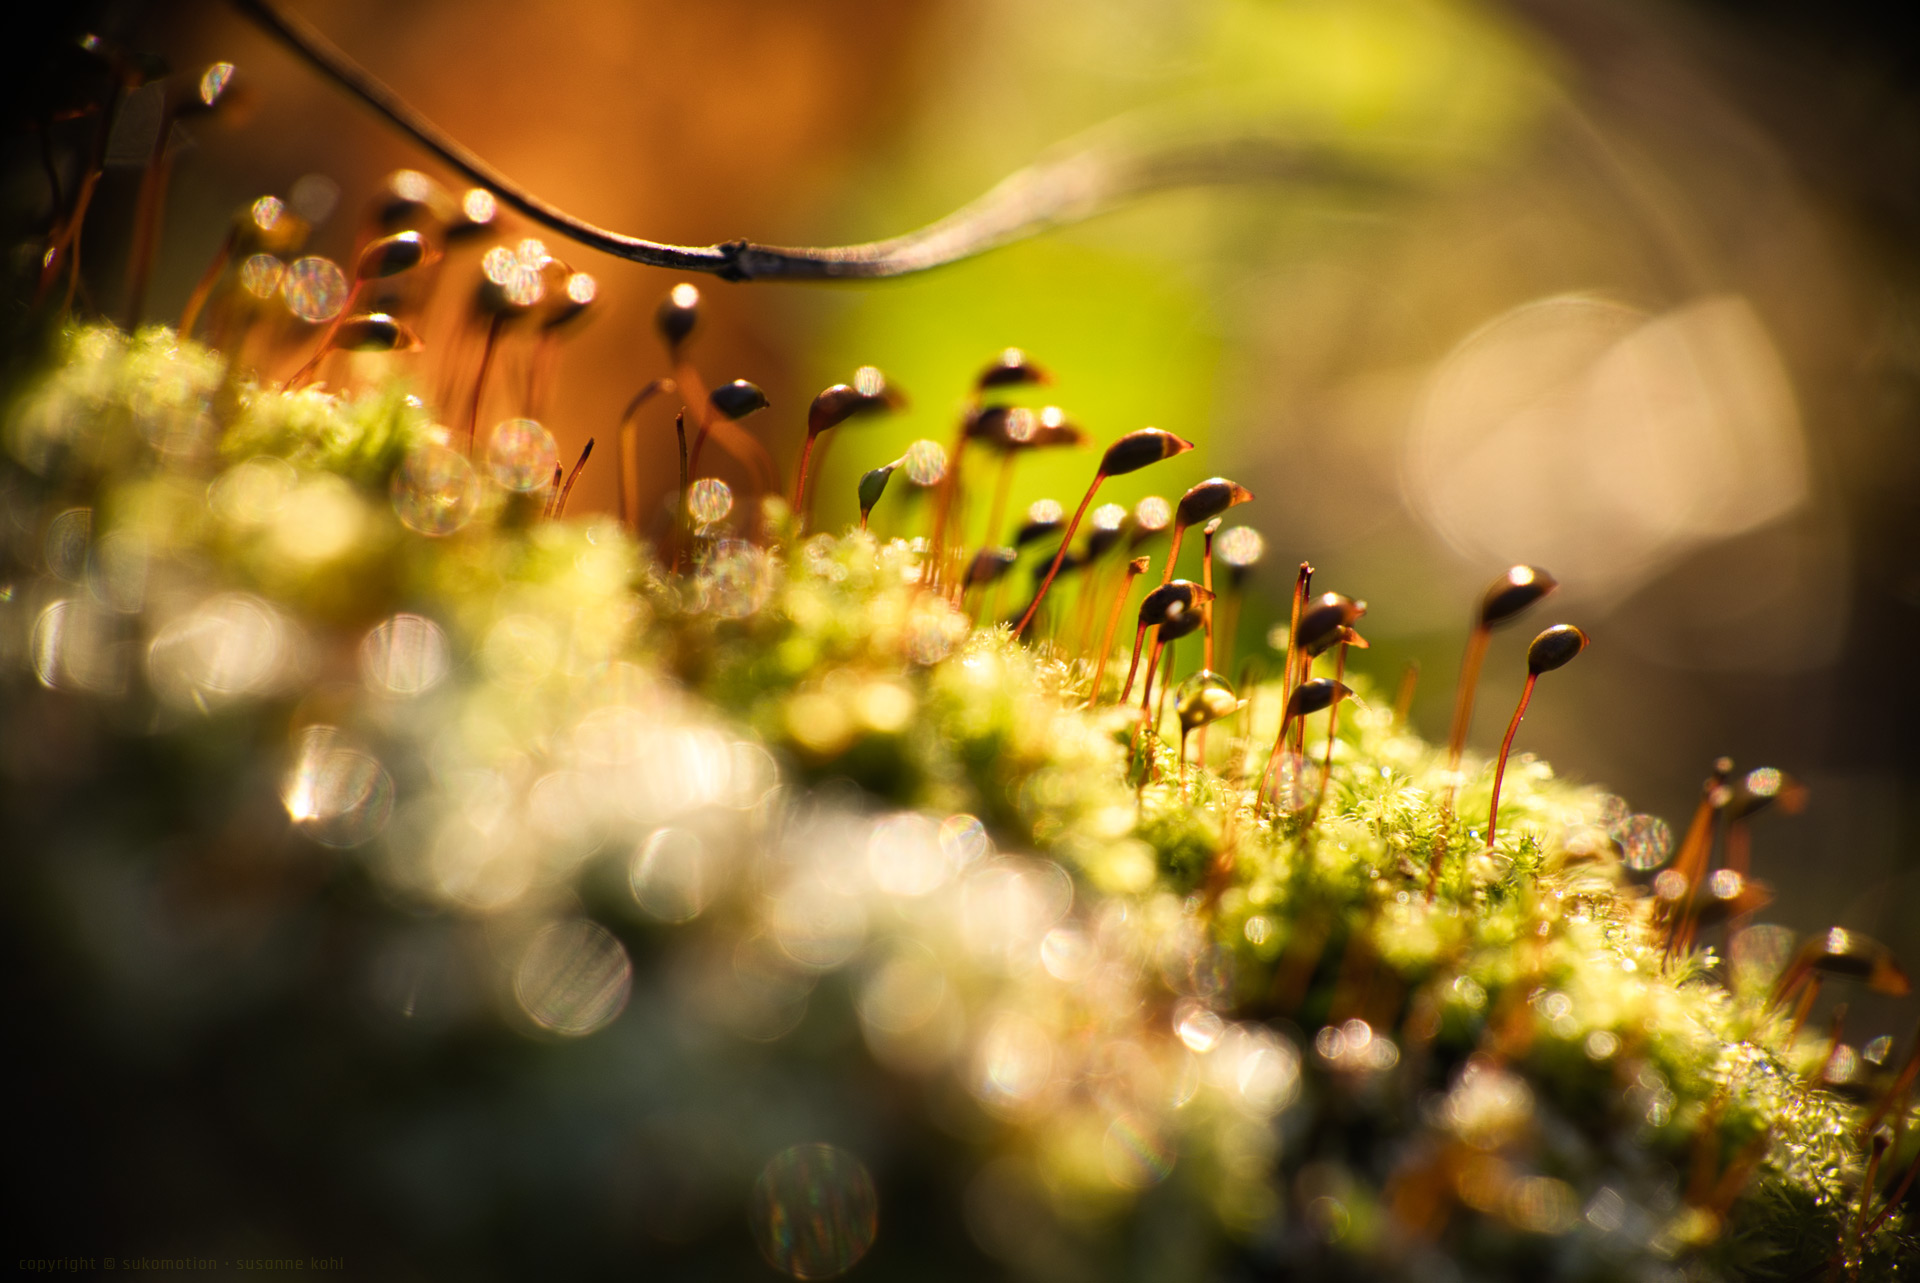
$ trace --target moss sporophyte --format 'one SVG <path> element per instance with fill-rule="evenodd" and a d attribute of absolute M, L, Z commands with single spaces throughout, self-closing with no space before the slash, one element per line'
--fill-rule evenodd
<path fill-rule="evenodd" d="M 464 965 L 498 977 L 494 1018 L 556 1041 L 595 1037 L 669 998 L 674 1020 L 751 1040 L 774 1067 L 823 1054 L 795 1030 L 846 1003 L 862 1036 L 829 1052 L 831 1072 L 887 1078 L 911 1103 L 888 1127 L 946 1135 L 983 1245 L 1023 1270 L 1039 1269 L 992 1221 L 1039 1208 L 1095 1254 L 1143 1216 L 1183 1221 L 1196 1264 L 1296 1260 L 1316 1272 L 1578 1278 L 1892 1277 L 1910 1251 L 1915 1058 L 1804 1021 L 1821 981 L 1905 990 L 1900 966 L 1874 942 L 1836 930 L 1806 940 L 1749 919 L 1765 895 L 1745 874 L 1747 816 L 1796 787 L 1777 771 L 1717 769 L 1677 854 L 1663 825 L 1523 754 L 1496 764 L 1422 741 L 1343 658 L 1364 605 L 1300 582 L 1290 657 L 1271 681 L 1200 672 L 1163 701 L 1134 704 L 1105 659 L 1127 590 L 1148 568 L 1107 535 L 1119 598 L 1087 554 L 1085 621 L 1062 608 L 1023 638 L 966 591 L 939 548 L 950 510 L 926 504 L 927 538 L 804 532 L 775 486 L 742 504 L 716 479 L 692 477 L 653 543 L 616 518 L 558 516 L 553 439 L 533 418 L 511 418 L 473 443 L 395 385 L 281 390 L 174 331 L 71 324 L 10 399 L 5 425 L 7 736 L 84 719 L 60 801 L 15 800 L 28 827 L 58 837 L 74 797 L 131 783 L 156 755 L 185 762 L 172 784 L 191 804 L 151 809 L 142 843 L 197 851 L 266 795 L 332 874 L 372 889 L 354 912 L 405 925 L 480 923 L 492 944 Z M 791 1273 L 853 1265 L 888 1222 L 887 1173 L 908 1140 L 768 1149 L 746 1216 L 779 1220 L 789 1186 L 830 1201 L 836 1233 L 810 1246 L 761 1231 L 767 1259 Z M 1146 595 L 1139 631 L 1197 625 L 1221 603 L 1203 586 L 1172 579 Z M 1496 583 L 1475 625 L 1483 631 L 1540 598 L 1551 577 L 1523 566 Z M 1528 681 L 1578 654 L 1586 636 L 1561 626 L 1535 640 Z M 677 388 L 704 429 L 715 423 L 683 342 L 669 331 Z M 828 394 L 830 420 L 887 399 L 856 384 Z M 725 1061 L 728 1043 L 694 1041 L 676 1055 Z"/>

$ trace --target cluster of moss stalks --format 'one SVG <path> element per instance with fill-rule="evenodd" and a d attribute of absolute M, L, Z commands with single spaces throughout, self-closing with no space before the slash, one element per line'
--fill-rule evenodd
<path fill-rule="evenodd" d="M 425 1042 L 468 1046 L 492 1027 L 527 1045 L 513 1072 L 554 1076 L 596 1042 L 674 1061 L 587 1101 L 673 1189 L 690 1235 L 739 1236 L 754 1176 L 802 1118 L 864 1163 L 879 1185 L 874 1256 L 826 1188 L 815 1255 L 762 1251 L 801 1278 L 845 1268 L 956 1269 L 941 1224 L 1017 1273 L 1055 1277 L 1747 1278 L 1894 1277 L 1914 1249 L 1908 1208 L 1861 1207 L 1873 1103 L 1828 1089 L 1828 1041 L 1768 1003 L 1785 949 L 1669 951 L 1653 905 L 1619 858 L 1641 816 L 1527 758 L 1508 768 L 1496 847 L 1482 840 L 1492 770 L 1470 757 L 1448 814 L 1446 761 L 1367 694 L 1343 706 L 1322 805 L 1309 808 L 1328 722 L 1312 719 L 1302 772 L 1275 806 L 1251 788 L 1281 711 L 1273 686 L 1211 729 L 1205 766 L 1175 763 L 1177 737 L 1089 694 L 1090 664 L 970 623 L 921 584 L 918 548 L 855 531 L 798 537 L 780 502 L 693 534 L 683 573 L 606 517 L 546 519 L 538 498 L 503 488 L 398 387 L 345 397 L 256 386 L 170 331 L 65 330 L 50 363 L 9 391 L 1 488 L 8 562 L 0 608 L 8 828 L 30 836 L 41 947 L 62 951 L 87 1002 L 182 1044 L 324 982 L 400 1006 Z M 1905 1100 L 1882 1120 L 1879 1173 L 1902 1171 L 1920 1143 Z M 725 1145 L 656 1126 L 703 1109 L 724 1120 Z M 572 979 L 528 972 L 570 930 Z M 387 1045 L 333 1019 L 331 1039 Z M 662 833 L 703 853 L 668 863 Z M 166 895 L 118 896 L 132 873 Z"/>

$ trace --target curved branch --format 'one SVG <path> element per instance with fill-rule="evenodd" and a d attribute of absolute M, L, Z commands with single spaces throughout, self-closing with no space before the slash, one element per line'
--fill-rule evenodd
<path fill-rule="evenodd" d="M 891 239 L 841 247 L 806 248 L 770 246 L 739 240 L 708 246 L 676 246 L 623 234 L 583 221 L 516 184 L 425 117 L 300 18 L 280 8 L 274 0 L 232 0 L 236 7 L 304 60 L 381 115 L 453 169 L 532 221 L 589 248 L 645 265 L 712 274 L 728 280 L 805 280 L 868 279 L 907 275 L 964 259 L 1051 228 L 1084 220 L 1126 200 L 1162 189 L 1258 181 L 1299 180 L 1362 187 L 1395 186 L 1383 171 L 1362 168 L 1352 160 L 1290 142 L 1246 133 L 1199 133 L 1145 144 L 1122 137 L 1117 129 L 1012 174 L 970 204 L 933 224 Z"/>

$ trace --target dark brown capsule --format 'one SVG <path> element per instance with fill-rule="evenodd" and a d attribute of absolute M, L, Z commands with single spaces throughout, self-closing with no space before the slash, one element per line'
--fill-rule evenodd
<path fill-rule="evenodd" d="M 886 408 L 886 403 L 882 398 L 870 396 L 847 384 L 835 384 L 819 393 L 809 407 L 807 425 L 809 437 L 830 429 L 857 415 Z"/>
<path fill-rule="evenodd" d="M 1156 635 L 1158 641 L 1163 644 L 1182 638 L 1199 630 L 1205 622 L 1205 611 L 1190 609 L 1181 612 L 1160 625 Z"/>
<path fill-rule="evenodd" d="M 407 324 L 388 314 L 375 312 L 360 314 L 343 318 L 333 333 L 330 346 L 340 350 L 362 352 L 408 352 L 418 350 L 422 344 L 419 337 Z"/>
<path fill-rule="evenodd" d="M 491 228 L 498 213 L 498 202 L 492 192 L 480 187 L 466 189 L 461 198 L 457 211 L 444 230 L 444 235 L 449 241 L 464 240 L 477 236 Z"/>
<path fill-rule="evenodd" d="M 1253 494 L 1245 488 L 1224 478 L 1214 477 L 1195 485 L 1183 495 L 1176 508 L 1176 521 L 1181 527 L 1200 524 L 1219 516 L 1232 507 L 1253 500 Z"/>
<path fill-rule="evenodd" d="M 1343 631 L 1366 612 L 1366 603 L 1336 592 L 1327 592 L 1314 597 L 1300 615 L 1298 645 L 1310 655 L 1319 655 L 1341 641 Z"/>
<path fill-rule="evenodd" d="M 656 328 L 671 353 L 677 353 L 695 329 L 699 314 L 700 292 L 692 283 L 683 282 L 673 287 L 657 309 L 655 315 Z"/>
<path fill-rule="evenodd" d="M 1172 524 L 1173 506 L 1161 496 L 1151 495 L 1139 501 L 1134 510 L 1134 529 L 1129 541 L 1129 548 L 1136 548 L 1157 536 L 1166 533 Z"/>
<path fill-rule="evenodd" d="M 1718 926 L 1733 918 L 1759 911 L 1773 901 L 1774 895 L 1769 885 L 1759 880 L 1746 877 L 1734 869 L 1722 868 L 1709 875 L 1694 910 L 1695 920 L 1702 926 Z"/>
<path fill-rule="evenodd" d="M 990 548 L 979 551 L 971 561 L 965 575 L 965 585 L 970 588 L 994 583 L 1001 579 L 1016 562 L 1018 554 L 1013 548 Z"/>
<path fill-rule="evenodd" d="M 1479 612 L 1479 623 L 1482 628 L 1492 628 L 1514 618 L 1557 588 L 1557 580 L 1547 571 L 1533 566 L 1515 565 L 1487 589 L 1482 599 Z"/>
<path fill-rule="evenodd" d="M 1030 438 L 1037 425 L 1037 421 L 1032 411 L 1024 407 L 997 405 L 969 411 L 964 423 L 963 435 L 966 440 L 982 443 L 1002 452 L 1017 448 Z"/>
<path fill-rule="evenodd" d="M 1582 652 L 1590 642 L 1588 636 L 1575 625 L 1559 624 L 1544 630 L 1535 637 L 1528 647 L 1528 668 L 1530 674 L 1536 676 L 1562 667 Z"/>
<path fill-rule="evenodd" d="M 542 324 L 546 330 L 553 330 L 568 325 L 584 315 L 598 296 L 598 281 L 588 273 L 563 269 L 560 281 L 545 295 L 546 313 Z"/>
<path fill-rule="evenodd" d="M 1025 519 L 1014 535 L 1013 546 L 1021 548 L 1059 533 L 1064 523 L 1064 510 L 1057 501 L 1050 499 L 1040 499 L 1031 504 L 1027 510 Z"/>
<path fill-rule="evenodd" d="M 1023 444 L 1027 448 L 1038 449 L 1085 446 L 1090 440 L 1085 431 L 1067 419 L 1063 411 L 1058 406 L 1047 406 L 1039 412 L 1031 433 Z"/>
<path fill-rule="evenodd" d="M 1797 813 L 1804 807 L 1808 794 L 1806 786 L 1775 768 L 1761 767 L 1746 773 L 1737 784 L 1722 790 L 1725 795 L 1723 808 L 1731 819 L 1742 819 L 1777 802 L 1787 813 Z"/>
<path fill-rule="evenodd" d="M 1145 596 L 1139 609 L 1138 622 L 1142 627 L 1161 626 L 1180 615 L 1191 613 L 1197 616 L 1202 614 L 1195 608 L 1213 599 L 1214 594 L 1199 584 L 1183 579 L 1176 579 L 1156 587 Z"/>
<path fill-rule="evenodd" d="M 996 361 L 984 369 L 976 379 L 976 391 L 981 392 L 996 388 L 1051 383 L 1051 376 L 1029 360 L 1019 348 L 1009 348 L 1004 350 Z"/>
<path fill-rule="evenodd" d="M 1321 711 L 1329 707 L 1337 700 L 1352 695 L 1352 689 L 1341 682 L 1327 678 L 1316 678 L 1302 683 L 1295 688 L 1288 700 L 1284 716 L 1287 721 Z"/>
<path fill-rule="evenodd" d="M 709 396 L 709 401 L 714 410 L 728 420 L 737 421 L 768 407 L 769 403 L 762 390 L 756 385 L 745 380 L 735 380 L 714 389 Z"/>
<path fill-rule="evenodd" d="M 1194 449 L 1192 443 L 1160 429 L 1149 427 L 1125 435 L 1111 445 L 1103 456 L 1099 471 L 1101 476 L 1110 477 L 1129 473 Z"/>
<path fill-rule="evenodd" d="M 382 228 L 395 229 L 425 226 L 436 227 L 446 224 L 453 216 L 453 205 L 444 190 L 431 178 L 417 170 L 401 169 L 388 175 L 376 194 L 371 213 L 374 222 Z"/>
<path fill-rule="evenodd" d="M 433 252 L 425 237 L 416 230 L 405 230 L 372 241 L 360 253 L 355 270 L 356 281 L 366 281 L 394 276 L 429 261 Z"/>
<path fill-rule="evenodd" d="M 1055 578 L 1073 574 L 1085 568 L 1088 562 L 1082 552 L 1067 551 L 1059 560 L 1055 569 L 1055 563 L 1044 561 L 1036 563 L 1033 569 L 1033 580 L 1037 584 L 1043 581 L 1051 569 Z"/>
<path fill-rule="evenodd" d="M 1119 522 L 1112 525 L 1096 525 L 1087 540 L 1087 554 L 1090 560 L 1099 560 L 1127 539 L 1132 529 L 1131 517 L 1123 517 Z"/>
<path fill-rule="evenodd" d="M 1805 942 L 1796 955 L 1790 971 L 1817 971 L 1825 974 L 1861 980 L 1873 991 L 1896 996 L 1905 995 L 1910 989 L 1910 981 L 1886 946 L 1859 933 L 1836 927 Z"/>

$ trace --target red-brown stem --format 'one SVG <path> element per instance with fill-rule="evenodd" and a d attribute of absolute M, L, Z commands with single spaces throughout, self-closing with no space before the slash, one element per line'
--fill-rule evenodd
<path fill-rule="evenodd" d="M 1457 773 L 1470 725 L 1477 683 L 1490 637 L 1490 630 L 1484 625 L 1476 624 L 1469 637 L 1456 693 L 1456 704 L 1448 744 L 1448 770 Z M 1450 784 L 1449 797 L 1455 792 Z"/>
<path fill-rule="evenodd" d="M 1104 587 L 1104 567 L 1096 563 L 1087 565 L 1081 594 L 1076 612 L 1078 617 L 1073 653 L 1083 657 L 1087 652 L 1096 616 L 1100 589 Z"/>
<path fill-rule="evenodd" d="M 810 431 L 805 439 L 798 465 L 793 504 L 793 514 L 796 525 L 796 533 L 804 533 L 806 520 L 805 515 L 808 510 L 806 506 L 808 473 L 810 458 L 818 434 Z"/>
<path fill-rule="evenodd" d="M 537 339 L 534 351 L 528 361 L 525 397 L 525 416 L 536 420 L 541 418 L 551 380 L 552 368 L 557 356 L 559 339 L 558 331 L 546 330 Z"/>
<path fill-rule="evenodd" d="M 1213 625 L 1213 562 L 1212 555 L 1213 533 L 1206 529 L 1203 533 L 1203 586 L 1208 593 L 1203 605 L 1204 651 L 1204 668 L 1213 672 L 1215 651 Z"/>
<path fill-rule="evenodd" d="M 1409 660 L 1404 668 L 1396 695 L 1394 706 L 1394 722 L 1397 728 L 1405 729 L 1408 723 L 1420 670 L 1419 661 Z"/>
<path fill-rule="evenodd" d="M 942 570 L 947 528 L 959 484 L 962 458 L 967 439 L 969 415 L 963 415 L 953 446 L 948 455 L 948 471 L 941 481 L 930 533 L 929 550 L 926 564 L 930 569 L 929 587 L 937 587 Z"/>
<path fill-rule="evenodd" d="M 1156 627 L 1155 638 L 1145 670 L 1143 685 L 1143 697 L 1140 710 L 1139 729 L 1143 730 L 1147 729 L 1147 720 L 1149 716 L 1154 679 L 1164 645 L 1159 636 L 1159 631 Z"/>
<path fill-rule="evenodd" d="M 170 110 L 163 116 L 157 141 L 142 178 L 138 194 L 132 248 L 129 261 L 126 329 L 130 334 L 138 328 L 161 233 L 172 167 L 171 146 L 175 114 Z"/>
<path fill-rule="evenodd" d="M 563 480 L 563 470 L 561 465 L 556 463 L 549 487 L 549 498 L 544 506 L 542 515 L 546 517 L 552 517 L 561 495 Z"/>
<path fill-rule="evenodd" d="M 1291 722 L 1298 719 L 1288 716 L 1283 707 L 1283 715 L 1273 750 L 1263 771 L 1256 790 L 1256 800 L 1265 795 L 1269 782 L 1283 750 L 1287 733 Z"/>
<path fill-rule="evenodd" d="M 1144 637 L 1147 629 L 1150 625 L 1143 623 L 1137 626 L 1135 643 L 1126 681 L 1119 702 L 1123 704 L 1129 700 L 1132 684 L 1137 673 Z"/>
<path fill-rule="evenodd" d="M 288 388 L 301 388 L 310 379 L 325 356 L 333 350 L 333 340 L 342 322 L 352 311 L 365 282 L 357 278 L 351 287 L 344 303 L 330 321 L 314 354 L 286 384 Z"/>
<path fill-rule="evenodd" d="M 1000 533 L 1010 492 L 1014 451 L 1008 450 L 1001 458 L 995 493 L 987 525 L 984 533 L 982 547 L 988 548 L 1001 546 Z"/>
<path fill-rule="evenodd" d="M 237 232 L 230 231 L 206 271 L 196 284 L 182 312 L 177 333 L 183 338 L 190 338 L 201 313 L 230 261 L 237 242 Z"/>
<path fill-rule="evenodd" d="M 567 478 L 554 507 L 555 517 L 563 516 L 570 495 L 594 447 L 594 439 L 589 437 L 581 454 Z"/>
<path fill-rule="evenodd" d="M 1134 574 L 1129 566 L 1124 572 L 1103 633 L 1100 652 L 1094 672 L 1086 706 L 1091 708 L 1099 701 L 1101 685 L 1117 626 L 1130 592 Z"/>
<path fill-rule="evenodd" d="M 1052 563 L 1035 596 L 1013 632 L 1016 638 L 1022 636 L 1031 622 L 1062 564 L 1079 525 L 1091 501 L 1106 476 L 1098 471 L 1073 517 Z"/>
<path fill-rule="evenodd" d="M 675 513 L 674 541 L 676 545 L 675 560 L 676 570 L 680 567 L 687 552 L 689 523 L 687 512 L 687 502 L 690 483 L 690 466 L 685 425 L 685 409 L 676 412 L 675 427 L 679 453 L 679 487 Z"/>
<path fill-rule="evenodd" d="M 1796 1039 L 1813 1007 L 1822 986 L 1822 977 L 1816 972 L 1810 974 L 1804 991 L 1794 1013 L 1785 1043 L 1790 1047 Z"/>
<path fill-rule="evenodd" d="M 1871 1236 L 1893 1213 L 1899 1206 L 1920 1172 L 1920 1155 L 1916 1155 L 1915 1159 L 1908 1165 L 1901 1179 L 1891 1192 L 1878 1215 L 1864 1229 L 1861 1236 L 1862 1241 Z"/>
<path fill-rule="evenodd" d="M 1526 680 L 1519 700 L 1504 737 L 1497 762 L 1491 797 L 1486 843 L 1486 849 L 1493 850 L 1495 842 L 1500 791 L 1511 746 L 1536 685 L 1538 674 L 1530 672 Z"/>
<path fill-rule="evenodd" d="M 1863 1139 L 1871 1135 L 1872 1131 L 1901 1098 L 1909 1092 L 1920 1069 L 1920 1029 L 1916 1029 L 1914 1043 L 1900 1073 L 1876 1106 L 1873 1112 L 1861 1125 L 1859 1133 Z"/>
<path fill-rule="evenodd" d="M 469 457 L 474 453 L 477 436 L 477 424 L 487 377 L 492 364 L 502 326 L 506 318 L 505 311 L 495 314 L 490 321 L 479 367 L 475 380 L 468 416 Z"/>
<path fill-rule="evenodd" d="M 1155 709 L 1153 726 L 1157 729 L 1164 719 L 1165 704 L 1172 685 L 1175 655 L 1172 643 L 1168 643 L 1165 648 L 1165 666 L 1162 677 L 1159 701 Z"/>
<path fill-rule="evenodd" d="M 1749 870 L 1751 845 L 1750 836 L 1745 819 L 1735 818 L 1728 821 L 1725 848 L 1725 866 L 1745 877 Z"/>
<path fill-rule="evenodd" d="M 1162 585 L 1170 582 L 1173 576 L 1180 551 L 1185 527 L 1176 521 L 1171 534 L 1169 549 L 1163 573 Z"/>
<path fill-rule="evenodd" d="M 1323 770 L 1307 825 L 1311 829 L 1322 807 L 1328 790 L 1334 746 L 1336 740 L 1341 700 L 1336 698 L 1329 709 L 1329 727 L 1323 762 Z M 1348 644 L 1342 641 L 1338 646 L 1334 679 L 1337 683 L 1344 678 L 1344 668 Z"/>
<path fill-rule="evenodd" d="M 638 535 L 637 495 L 638 489 L 637 424 L 629 419 L 620 423 L 617 435 L 617 455 L 620 514 L 630 533 Z"/>
<path fill-rule="evenodd" d="M 1299 650 L 1298 634 L 1305 601 L 1309 591 L 1313 568 L 1304 560 L 1300 565 L 1292 598 L 1287 653 L 1282 683 L 1283 733 L 1285 718 L 1284 711 L 1290 701 L 1296 679 L 1295 675 Z M 1278 754 L 1281 745 L 1277 740 L 1273 756 Z M 1271 757 L 1267 771 L 1272 769 Z"/>

